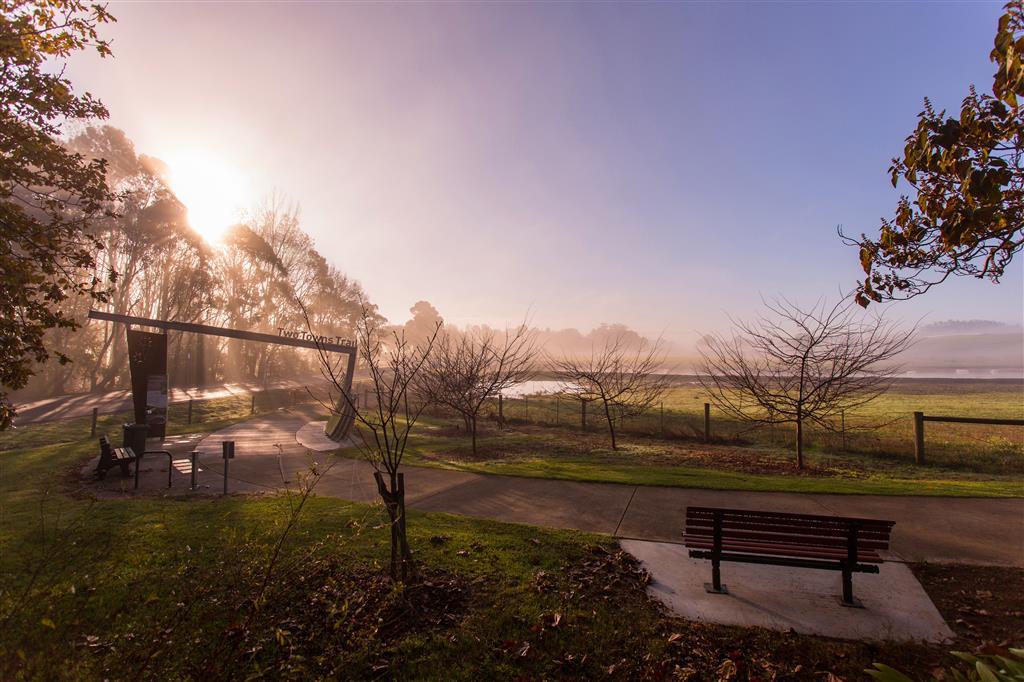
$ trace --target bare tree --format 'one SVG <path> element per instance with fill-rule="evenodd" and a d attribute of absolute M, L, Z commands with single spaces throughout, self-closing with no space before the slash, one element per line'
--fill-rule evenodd
<path fill-rule="evenodd" d="M 600 401 L 607 424 L 613 450 L 617 449 L 616 432 L 616 421 L 644 413 L 663 395 L 670 382 L 669 375 L 663 372 L 665 356 L 661 339 L 652 344 L 642 341 L 633 349 L 621 333 L 607 339 L 602 347 L 592 350 L 590 357 L 567 356 L 551 362 L 563 393 L 575 396 L 584 402 Z"/>
<path fill-rule="evenodd" d="M 330 384 L 330 401 L 322 401 L 335 415 L 346 410 L 354 419 L 357 444 L 374 467 L 377 486 L 390 520 L 391 532 L 391 552 L 390 573 L 393 580 L 407 582 L 413 573 L 412 555 L 407 542 L 404 474 L 400 471 L 409 436 L 427 403 L 413 399 L 413 387 L 433 350 L 440 327 L 439 323 L 427 338 L 415 345 L 409 342 L 401 330 L 384 333 L 384 321 L 372 305 L 363 302 L 356 328 L 356 339 L 360 361 L 369 378 L 371 397 L 364 405 L 359 405 L 353 391 L 346 389 L 345 369 L 323 349 L 319 350 L 321 371 Z"/>
<path fill-rule="evenodd" d="M 803 468 L 803 427 L 807 421 L 831 430 L 840 414 L 866 404 L 886 391 L 901 368 L 889 361 L 911 345 L 913 330 L 906 331 L 881 316 L 860 314 L 849 297 L 843 297 L 833 307 L 821 300 L 809 309 L 803 309 L 785 299 L 764 302 L 768 312 L 752 323 L 737 322 L 731 337 L 716 335 L 705 337 L 701 349 L 700 380 L 714 406 L 732 417 L 748 423 L 775 424 L 795 423 L 797 466 Z"/>
<path fill-rule="evenodd" d="M 477 453 L 477 424 L 479 415 L 487 400 L 496 397 L 500 392 L 524 381 L 531 376 L 538 351 L 534 336 L 525 322 L 515 328 L 505 330 L 504 335 L 488 328 L 467 331 L 462 334 L 445 333 L 438 340 L 434 351 L 427 360 L 417 386 L 425 398 L 431 402 L 450 408 L 461 416 L 467 430 L 471 435 L 473 454 Z"/>

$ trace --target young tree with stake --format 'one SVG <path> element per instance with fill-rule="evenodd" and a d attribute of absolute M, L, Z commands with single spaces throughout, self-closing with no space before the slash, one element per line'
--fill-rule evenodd
<path fill-rule="evenodd" d="M 393 581 L 405 583 L 413 576 L 412 556 L 407 539 L 406 527 L 404 475 L 401 468 L 410 433 L 425 407 L 426 402 L 413 400 L 413 387 L 433 350 L 441 324 L 415 346 L 406 339 L 404 331 L 384 332 L 382 319 L 372 305 L 362 301 L 360 317 L 356 327 L 356 338 L 360 361 L 369 376 L 371 400 L 359 406 L 353 391 L 346 389 L 345 370 L 323 350 L 319 351 L 321 370 L 335 394 L 329 403 L 323 402 L 336 414 L 340 408 L 351 411 L 355 421 L 355 432 L 364 454 L 374 467 L 377 486 L 389 518 L 391 530 L 391 551 L 390 574 Z"/>
<path fill-rule="evenodd" d="M 477 453 L 477 424 L 479 415 L 486 401 L 499 395 L 502 391 L 525 381 L 532 375 L 538 351 L 534 337 L 525 322 L 514 329 L 506 329 L 503 335 L 488 329 L 457 334 L 447 333 L 441 335 L 420 376 L 418 387 L 424 398 L 433 403 L 450 408 L 459 414 L 471 436 L 473 454 Z"/>
<path fill-rule="evenodd" d="M 608 427 L 612 449 L 617 450 L 616 422 L 628 417 L 642 414 L 658 401 L 670 384 L 669 376 L 662 371 L 665 359 L 661 339 L 652 344 L 643 341 L 633 350 L 620 333 L 607 340 L 603 346 L 592 351 L 590 356 L 581 358 L 570 356 L 551 361 L 562 392 L 576 397 L 584 402 L 599 402 Z"/>
<path fill-rule="evenodd" d="M 832 306 L 820 301 L 806 310 L 784 299 L 766 303 L 767 313 L 752 323 L 738 322 L 731 337 L 712 335 L 705 338 L 700 351 L 702 357 L 699 379 L 714 406 L 737 420 L 757 424 L 795 424 L 797 468 L 803 468 L 804 425 L 809 422 L 830 430 L 842 411 L 848 412 L 869 402 L 886 391 L 900 368 L 890 361 L 912 344 L 912 332 L 904 331 L 880 315 L 858 314 L 855 302 L 848 297 Z"/>

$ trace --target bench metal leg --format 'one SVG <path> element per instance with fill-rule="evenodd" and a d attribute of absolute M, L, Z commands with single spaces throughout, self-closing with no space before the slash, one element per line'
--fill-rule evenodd
<path fill-rule="evenodd" d="M 728 590 L 726 586 L 721 583 L 720 561 L 717 559 L 712 559 L 712 582 L 703 584 L 707 593 L 728 594 Z"/>
<path fill-rule="evenodd" d="M 843 606 L 853 608 L 864 608 L 863 604 L 853 596 L 852 571 L 845 563 L 842 572 L 842 582 L 843 596 L 839 603 Z"/>
<path fill-rule="evenodd" d="M 713 535 L 712 564 L 712 584 L 705 583 L 705 590 L 710 593 L 725 594 L 729 594 L 726 586 L 721 583 L 720 566 L 721 562 L 720 557 L 722 550 L 722 530 L 723 520 L 720 512 L 715 512 L 713 519 Z"/>

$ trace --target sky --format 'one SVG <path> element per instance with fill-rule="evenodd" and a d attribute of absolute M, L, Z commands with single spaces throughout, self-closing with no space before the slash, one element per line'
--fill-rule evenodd
<path fill-rule="evenodd" d="M 756 313 L 763 298 L 781 295 L 805 303 L 849 291 L 862 276 L 855 249 L 842 245 L 835 229 L 873 234 L 897 202 L 886 171 L 914 126 L 925 95 L 938 107 L 957 110 L 971 83 L 990 92 L 993 67 L 988 60 L 1001 3 L 425 3 L 111 3 L 114 59 L 81 57 L 67 70 L 76 86 L 100 97 L 139 151 L 165 160 L 195 200 L 230 213 L 274 191 L 301 205 L 304 226 L 328 260 L 359 281 L 388 318 L 401 323 L 416 300 L 430 300 L 455 325 L 516 322 L 527 315 L 539 327 L 586 329 L 616 321 L 683 344 Z M 989 319 L 1018 324 L 1024 319 L 1024 267 L 1019 258 L 999 286 L 963 277 L 890 310 L 906 320 Z"/>

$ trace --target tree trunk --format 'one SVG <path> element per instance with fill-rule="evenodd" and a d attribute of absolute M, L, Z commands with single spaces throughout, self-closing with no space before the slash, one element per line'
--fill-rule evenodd
<path fill-rule="evenodd" d="M 803 454 L 803 429 L 802 416 L 798 410 L 796 421 L 796 448 L 798 469 L 804 469 Z"/>
<path fill-rule="evenodd" d="M 407 541 L 404 492 L 404 473 L 389 473 L 389 485 L 385 484 L 384 473 L 377 471 L 375 475 L 379 493 L 383 501 L 390 520 L 391 536 L 390 576 L 393 581 L 405 583 L 412 577 L 414 568 L 411 552 Z"/>
<path fill-rule="evenodd" d="M 604 401 L 604 409 L 609 429 L 611 440 L 611 444 L 613 451 L 617 450 L 616 435 L 614 425 L 614 421 L 607 401 Z"/>

